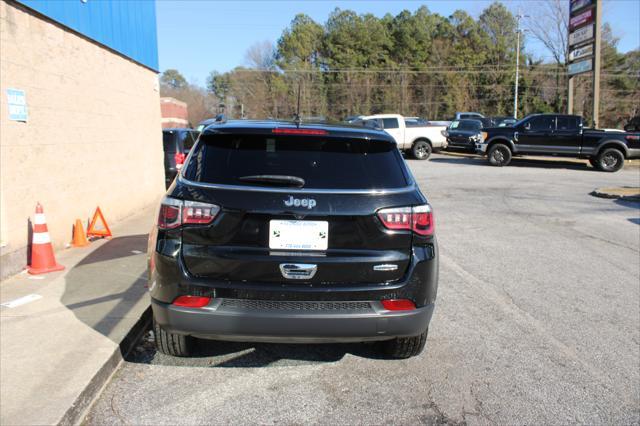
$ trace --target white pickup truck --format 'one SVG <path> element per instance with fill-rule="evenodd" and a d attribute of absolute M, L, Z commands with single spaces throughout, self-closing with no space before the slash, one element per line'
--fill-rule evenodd
<path fill-rule="evenodd" d="M 406 118 L 398 114 L 376 114 L 378 115 L 364 116 L 360 117 L 361 120 L 375 120 L 379 126 L 394 138 L 400 150 L 411 154 L 415 159 L 426 160 L 434 149 L 446 148 L 447 142 L 443 132 L 448 127 L 441 125 L 433 125 L 420 119 L 410 118 Z"/>

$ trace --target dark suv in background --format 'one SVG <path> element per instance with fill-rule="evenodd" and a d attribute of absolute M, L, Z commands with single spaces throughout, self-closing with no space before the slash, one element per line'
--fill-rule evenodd
<path fill-rule="evenodd" d="M 163 145 L 164 155 L 165 183 L 168 188 L 183 165 L 188 153 L 198 138 L 199 132 L 195 130 L 183 128 L 177 128 L 173 129 L 163 129 Z"/>
<path fill-rule="evenodd" d="M 204 129 L 181 171 L 161 202 L 157 224 L 149 235 L 149 286 L 153 310 L 156 345 L 161 352 L 177 356 L 188 356 L 193 338 L 242 341 L 287 342 L 299 343 L 380 341 L 387 356 L 403 358 L 419 354 L 424 348 L 436 297 L 438 278 L 438 254 L 432 209 L 414 180 L 392 138 L 383 131 L 361 127 L 314 125 L 272 121 L 254 122 L 242 121 L 213 124 Z"/>

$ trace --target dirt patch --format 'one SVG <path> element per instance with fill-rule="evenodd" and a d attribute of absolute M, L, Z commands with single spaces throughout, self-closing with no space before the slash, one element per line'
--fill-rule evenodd
<path fill-rule="evenodd" d="M 611 187 L 609 188 L 600 188 L 596 189 L 590 193 L 591 195 L 602 198 L 618 199 L 622 199 L 628 201 L 640 201 L 640 187 Z"/>

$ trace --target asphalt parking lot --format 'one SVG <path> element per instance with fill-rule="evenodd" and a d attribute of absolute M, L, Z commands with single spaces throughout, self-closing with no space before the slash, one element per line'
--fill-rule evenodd
<path fill-rule="evenodd" d="M 87 424 L 315 423 L 326 424 L 438 423 L 561 424 L 639 423 L 640 413 L 640 203 L 595 198 L 588 194 L 599 186 L 640 186 L 640 168 L 634 167 L 612 174 L 597 172 L 583 164 L 572 162 L 514 160 L 512 167 L 492 168 L 483 159 L 435 155 L 428 161 L 408 161 L 414 174 L 434 207 L 441 258 L 439 295 L 425 352 L 419 357 L 401 361 L 380 359 L 370 345 L 284 345 L 201 342 L 195 357 L 181 360 L 156 353 L 149 342 L 142 342 L 106 387 L 86 419 Z"/>

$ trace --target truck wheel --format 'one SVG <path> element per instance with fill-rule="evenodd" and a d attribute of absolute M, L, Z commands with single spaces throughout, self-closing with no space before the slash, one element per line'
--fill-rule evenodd
<path fill-rule="evenodd" d="M 494 144 L 490 149 L 488 155 L 488 159 L 490 164 L 498 167 L 507 166 L 510 162 L 512 158 L 512 154 L 510 148 L 503 144 Z"/>
<path fill-rule="evenodd" d="M 419 141 L 414 143 L 412 147 L 412 153 L 413 157 L 419 160 L 424 160 L 428 159 L 432 152 L 432 146 L 427 142 L 423 141 Z"/>
<path fill-rule="evenodd" d="M 384 353 L 388 356 L 394 358 L 403 359 L 418 355 L 423 351 L 426 343 L 428 333 L 428 329 L 419 335 L 408 337 L 401 337 L 382 342 Z"/>
<path fill-rule="evenodd" d="M 191 354 L 192 338 L 189 336 L 171 333 L 165 330 L 153 320 L 155 344 L 158 351 L 168 355 L 179 357 L 185 357 Z"/>
<path fill-rule="evenodd" d="M 599 154 L 597 158 L 597 162 L 599 170 L 607 172 L 615 172 L 621 169 L 624 165 L 624 154 L 619 150 L 615 148 L 608 148 Z"/>

